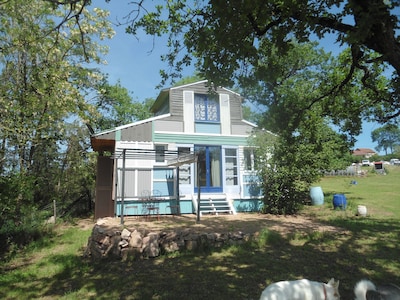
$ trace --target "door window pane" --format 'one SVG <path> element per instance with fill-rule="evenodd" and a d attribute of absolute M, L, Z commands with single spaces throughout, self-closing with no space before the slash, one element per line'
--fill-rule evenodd
<path fill-rule="evenodd" d="M 221 186 L 221 148 L 219 147 L 209 147 L 210 161 L 210 167 L 209 165 L 210 171 L 210 187 L 217 187 Z"/>
<path fill-rule="evenodd" d="M 238 179 L 237 150 L 235 149 L 225 149 L 225 174 L 226 178 L 225 181 L 226 185 L 238 185 Z"/>
<path fill-rule="evenodd" d="M 195 151 L 198 155 L 199 179 L 200 187 L 210 191 L 216 188 L 221 188 L 222 184 L 221 183 L 221 148 L 217 146 L 196 146 Z M 197 176 L 197 165 L 195 171 L 196 177 L 195 186 L 198 187 Z"/>

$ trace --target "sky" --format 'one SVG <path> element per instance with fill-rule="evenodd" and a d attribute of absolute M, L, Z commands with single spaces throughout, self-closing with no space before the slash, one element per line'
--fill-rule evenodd
<path fill-rule="evenodd" d="M 113 26 L 116 33 L 114 38 L 105 42 L 109 47 L 109 53 L 105 58 L 108 64 L 101 67 L 102 72 L 108 74 L 110 83 L 114 84 L 119 81 L 123 87 L 130 91 L 134 100 L 142 101 L 148 98 L 156 98 L 161 90 L 156 88 L 161 82 L 159 71 L 165 68 L 166 64 L 161 61 L 160 55 L 166 53 L 167 49 L 165 45 L 161 39 L 154 39 L 150 36 L 141 33 L 138 38 L 125 33 L 126 24 L 121 26 Z M 125 17 L 132 9 L 131 1 L 121 0 L 115 0 L 107 3 L 103 0 L 94 0 L 92 6 L 96 6 L 110 11 L 109 20 L 115 24 L 119 22 L 123 23 Z M 369 123 L 365 122 L 363 125 L 362 134 L 357 137 L 357 141 L 354 148 L 369 148 L 375 150 L 377 144 L 372 142 L 371 133 L 373 130 L 382 126 L 376 123 Z M 183 77 L 192 76 L 194 72 L 193 68 L 184 69 Z M 327 49 L 328 52 L 333 49 Z"/>

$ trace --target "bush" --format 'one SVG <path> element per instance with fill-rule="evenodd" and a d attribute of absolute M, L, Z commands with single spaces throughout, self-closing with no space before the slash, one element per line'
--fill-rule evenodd
<path fill-rule="evenodd" d="M 265 181 L 263 185 L 264 195 L 264 205 L 262 209 L 263 213 L 282 214 L 294 214 L 299 211 L 299 210 L 308 198 L 308 188 L 309 184 L 301 179 L 301 177 L 295 172 L 284 167 L 278 167 L 273 169 L 269 168 L 265 170 Z"/>
<path fill-rule="evenodd" d="M 23 176 L 23 174 L 16 174 L 8 176 L 0 177 L 0 240 L 3 241 L 0 245 L 0 257 L 4 258 L 6 254 L 10 255 L 17 250 L 42 236 L 46 231 L 43 226 L 46 216 L 37 209 L 33 202 L 33 192 L 34 179 L 28 176 Z"/>

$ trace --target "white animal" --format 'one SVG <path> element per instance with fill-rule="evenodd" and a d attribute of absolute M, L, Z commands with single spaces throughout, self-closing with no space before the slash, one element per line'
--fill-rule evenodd
<path fill-rule="evenodd" d="M 335 281 L 333 277 L 328 283 L 317 282 L 306 279 L 297 280 L 293 281 L 282 281 L 274 283 L 265 288 L 261 295 L 260 300 L 335 300 L 340 299 L 339 290 L 339 281 Z"/>
<path fill-rule="evenodd" d="M 400 300 L 400 287 L 393 284 L 388 284 L 376 286 L 375 284 L 368 280 L 360 280 L 356 285 L 354 289 L 354 293 L 356 297 L 355 300 Z"/>

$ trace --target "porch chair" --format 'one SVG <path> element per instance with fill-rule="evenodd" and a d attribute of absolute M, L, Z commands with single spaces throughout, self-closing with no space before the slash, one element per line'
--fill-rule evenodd
<path fill-rule="evenodd" d="M 157 216 L 157 220 L 159 220 L 159 202 L 161 199 L 161 192 L 157 190 L 152 190 L 151 194 L 148 201 L 147 210 L 148 213 L 147 214 L 148 217 Z"/>

